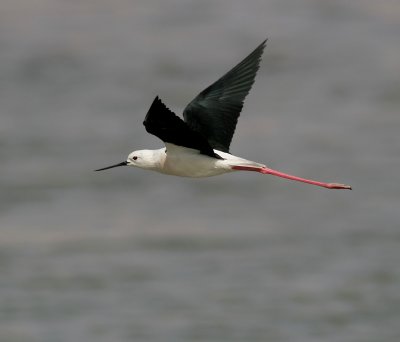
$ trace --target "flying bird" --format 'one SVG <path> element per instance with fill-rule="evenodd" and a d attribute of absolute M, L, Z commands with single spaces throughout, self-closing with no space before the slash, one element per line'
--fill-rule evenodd
<path fill-rule="evenodd" d="M 138 150 L 130 153 L 126 161 L 96 170 L 100 171 L 121 166 L 133 166 L 166 174 L 184 177 L 208 177 L 236 171 L 252 171 L 264 174 L 268 174 L 331 189 L 352 189 L 348 185 L 336 183 L 326 183 L 298 177 L 268 168 L 266 165 L 232 155 L 229 150 L 238 119 L 242 109 L 244 100 L 253 85 L 259 66 L 262 54 L 266 44 L 266 39 L 251 53 L 237 65 L 215 82 L 198 94 L 186 107 L 183 112 L 183 120 L 174 114 L 157 96 L 150 107 L 143 123 L 147 132 L 156 136 L 164 142 L 165 147 L 157 150 Z"/>

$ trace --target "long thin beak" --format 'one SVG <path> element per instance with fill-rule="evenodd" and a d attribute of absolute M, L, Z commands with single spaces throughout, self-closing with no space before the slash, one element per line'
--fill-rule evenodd
<path fill-rule="evenodd" d="M 113 168 L 121 166 L 125 166 L 127 165 L 127 161 L 125 161 L 117 164 L 102 168 L 95 170 L 96 171 L 100 171 Z"/>

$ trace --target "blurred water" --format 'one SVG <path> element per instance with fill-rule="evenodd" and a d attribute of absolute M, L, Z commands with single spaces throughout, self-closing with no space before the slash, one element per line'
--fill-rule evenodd
<path fill-rule="evenodd" d="M 0 6 L 0 178 L 0 341 L 58 342 L 71 341 L 398 341 L 400 337 L 400 268 L 399 264 L 400 146 L 400 4 L 394 0 L 268 1 L 95 1 L 4 0 Z M 123 160 L 132 149 L 161 147 L 160 141 L 146 133 L 141 123 L 150 103 L 157 94 L 178 113 L 200 91 L 244 57 L 266 37 L 270 38 L 256 83 L 246 102 L 232 146 L 233 153 L 300 176 L 352 184 L 354 191 L 330 191 L 271 177 L 244 173 L 199 180 L 180 179 L 124 167 L 97 174 L 91 170 Z"/>

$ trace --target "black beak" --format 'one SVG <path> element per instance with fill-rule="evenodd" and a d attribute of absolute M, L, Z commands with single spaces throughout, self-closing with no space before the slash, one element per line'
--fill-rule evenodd
<path fill-rule="evenodd" d="M 117 164 L 102 168 L 95 170 L 96 171 L 100 171 L 112 168 L 121 166 L 125 166 L 127 165 L 127 161 L 125 161 Z"/>

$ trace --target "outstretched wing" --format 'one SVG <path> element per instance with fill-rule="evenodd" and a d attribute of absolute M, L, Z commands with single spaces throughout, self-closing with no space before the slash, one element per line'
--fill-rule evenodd
<path fill-rule="evenodd" d="M 157 96 L 154 100 L 147 114 L 143 123 L 147 132 L 156 136 L 166 143 L 169 143 L 197 150 L 202 154 L 221 159 L 218 155 L 214 153 L 213 149 L 205 138 L 199 133 L 193 130 L 181 119 L 177 116 L 169 109 L 162 102 Z"/>
<path fill-rule="evenodd" d="M 266 42 L 266 39 L 249 55 L 245 59 L 214 83 L 201 92 L 197 97 L 188 104 L 183 113 L 185 121 L 191 129 L 200 133 L 205 137 L 213 148 L 225 152 L 229 152 L 229 147 L 234 133 L 238 118 L 242 109 L 244 100 L 253 85 L 256 74 Z"/>

